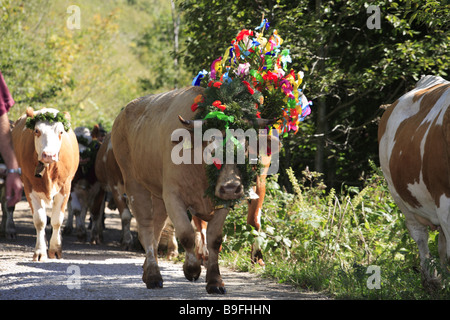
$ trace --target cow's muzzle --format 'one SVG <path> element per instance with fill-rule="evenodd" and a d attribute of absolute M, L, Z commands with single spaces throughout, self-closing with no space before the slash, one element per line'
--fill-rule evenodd
<path fill-rule="evenodd" d="M 233 200 L 241 198 L 244 194 L 244 190 L 243 185 L 239 182 L 229 182 L 219 187 L 216 191 L 216 196 L 222 199 L 227 200 Z"/>
<path fill-rule="evenodd" d="M 39 160 L 45 164 L 48 164 L 53 163 L 58 161 L 58 154 L 54 153 L 52 153 L 42 152 L 41 160 Z"/>

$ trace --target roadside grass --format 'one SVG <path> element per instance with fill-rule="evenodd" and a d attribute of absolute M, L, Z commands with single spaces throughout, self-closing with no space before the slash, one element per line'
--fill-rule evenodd
<path fill-rule="evenodd" d="M 443 276 L 443 290 L 429 292 L 422 287 L 417 245 L 410 236 L 404 223 L 404 217 L 391 197 L 384 179 L 379 169 L 371 162 L 373 173 L 365 180 L 363 189 L 343 186 L 339 192 L 333 189 L 326 191 L 326 187 L 320 182 L 320 174 L 305 169 L 299 182 L 291 169 L 287 171 L 295 194 L 284 191 L 276 182 L 276 177 L 269 178 L 267 185 L 267 195 L 264 203 L 261 232 L 257 232 L 254 228 L 246 224 L 247 205 L 242 205 L 231 212 L 225 223 L 223 248 L 221 258 L 224 264 L 239 270 L 255 272 L 263 276 L 275 279 L 281 283 L 288 283 L 304 290 L 317 291 L 337 299 L 450 299 L 448 276 Z M 265 266 L 253 265 L 250 260 L 250 252 L 252 244 L 260 247 L 263 251 Z M 439 271 L 439 261 L 437 251 L 437 232 L 432 232 L 429 238 L 430 249 L 433 257 L 430 262 Z"/>

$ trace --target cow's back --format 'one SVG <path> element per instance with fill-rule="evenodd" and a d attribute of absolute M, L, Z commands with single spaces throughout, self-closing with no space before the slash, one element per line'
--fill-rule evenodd
<path fill-rule="evenodd" d="M 115 156 L 124 176 L 131 176 L 157 196 L 161 198 L 163 185 L 176 189 L 183 181 L 192 183 L 191 187 L 196 184 L 191 177 L 201 177 L 199 181 L 203 182 L 205 175 L 203 165 L 174 165 L 171 158 L 171 154 L 174 144 L 171 140 L 171 136 L 174 130 L 183 127 L 178 118 L 179 114 L 186 119 L 191 119 L 195 116 L 190 108 L 196 96 L 203 93 L 203 87 L 191 87 L 183 89 L 175 90 L 166 93 L 146 96 L 133 100 L 123 109 L 114 122 L 111 139 Z"/>
<path fill-rule="evenodd" d="M 427 76 L 420 81 L 414 89 L 401 97 L 387 109 L 381 119 L 378 131 L 380 163 L 392 194 L 396 201 L 412 212 L 426 218 L 435 225 L 439 224 L 436 214 L 436 208 L 441 206 L 443 201 L 450 199 L 450 172 L 449 168 L 450 142 L 450 112 L 449 108 L 450 100 L 450 83 L 439 77 Z"/>
<path fill-rule="evenodd" d="M 96 176 L 98 180 L 102 185 L 106 186 L 109 184 L 113 186 L 119 184 L 117 183 L 123 184 L 123 181 L 121 173 L 113 153 L 111 139 L 111 135 L 112 134 L 108 133 L 98 151 L 95 163 L 95 170 Z"/>

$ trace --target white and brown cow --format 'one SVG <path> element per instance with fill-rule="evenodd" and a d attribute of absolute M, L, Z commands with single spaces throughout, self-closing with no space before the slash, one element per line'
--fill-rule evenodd
<path fill-rule="evenodd" d="M 187 214 L 188 210 L 194 215 L 208 222 L 206 234 L 209 254 L 206 277 L 206 289 L 208 293 L 225 293 L 225 287 L 220 274 L 218 262 L 219 250 L 221 246 L 223 224 L 230 209 L 222 207 L 215 208 L 209 197 L 204 196 L 208 183 L 204 164 L 174 164 L 171 157 L 174 144 L 171 139 L 172 133 L 186 126 L 193 128 L 193 121 L 183 121 L 193 117 L 191 106 L 196 96 L 203 93 L 203 87 L 190 87 L 161 94 L 151 95 L 136 99 L 128 104 L 117 117 L 114 123 L 111 136 L 114 153 L 124 178 L 125 190 L 138 225 L 139 239 L 146 252 L 143 279 L 148 288 L 162 287 L 163 282 L 157 262 L 156 250 L 162 229 L 168 215 L 174 224 L 176 235 L 187 252 L 183 268 L 185 276 L 188 280 L 196 280 L 200 276 L 201 264 L 195 254 L 195 233 Z M 236 164 L 223 164 L 216 184 L 215 195 L 224 200 L 240 199 L 244 194 L 240 173 Z M 194 153 L 195 147 L 189 150 Z"/>
<path fill-rule="evenodd" d="M 13 144 L 19 165 L 23 169 L 21 178 L 24 185 L 25 194 L 30 205 L 37 234 L 36 246 L 33 257 L 34 261 L 43 261 L 48 257 L 53 258 L 62 256 L 62 244 L 60 228 L 64 218 L 65 209 L 70 195 L 71 183 L 77 169 L 79 161 L 78 144 L 74 132 L 61 122 L 54 122 L 50 120 L 37 120 L 39 115 L 51 115 L 54 119 L 60 112 L 55 109 L 43 109 L 38 111 L 28 108 L 25 115 L 18 119 L 12 132 Z M 52 204 L 51 224 L 53 229 L 48 254 L 45 233 L 45 227 L 47 222 L 46 207 Z M 27 118 L 35 118 L 36 122 L 33 130 L 26 127 Z M 69 113 L 64 113 L 65 121 L 70 121 Z"/>
<path fill-rule="evenodd" d="M 406 224 L 411 236 L 418 245 L 424 285 L 434 287 L 439 283 L 438 278 L 427 269 L 427 260 L 430 256 L 428 245 L 428 227 L 433 230 L 439 229 L 439 253 L 442 265 L 446 264 L 450 256 L 450 107 L 450 83 L 442 78 L 434 76 L 425 76 L 417 83 L 415 88 L 398 99 L 386 110 L 380 121 L 378 134 L 379 142 L 379 154 L 381 166 L 394 199 L 406 218 Z"/>

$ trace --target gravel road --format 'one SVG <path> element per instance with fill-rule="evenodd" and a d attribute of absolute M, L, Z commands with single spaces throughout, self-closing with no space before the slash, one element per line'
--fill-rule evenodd
<path fill-rule="evenodd" d="M 11 240 L 0 238 L 0 300 L 51 300 L 55 299 L 72 300 L 156 300 L 186 300 L 218 300 L 298 300 L 303 299 L 314 300 L 327 299 L 319 294 L 298 291 L 287 285 L 279 284 L 250 273 L 238 272 L 222 267 L 221 271 L 227 290 L 227 294 L 219 297 L 207 294 L 205 288 L 205 270 L 203 270 L 199 280 L 195 282 L 188 282 L 184 277 L 181 263 L 174 263 L 160 258 L 159 263 L 164 282 L 164 289 L 148 290 L 142 280 L 142 266 L 145 258 L 142 252 L 123 251 L 119 246 L 120 232 L 120 221 L 117 212 L 107 211 L 103 245 L 94 245 L 78 242 L 75 235 L 66 235 L 63 239 L 63 259 L 43 262 L 33 262 L 32 257 L 35 244 L 35 232 L 28 203 L 23 201 L 17 205 L 14 217 L 17 231 L 17 239 Z M 47 227 L 47 236 L 50 228 Z"/>

